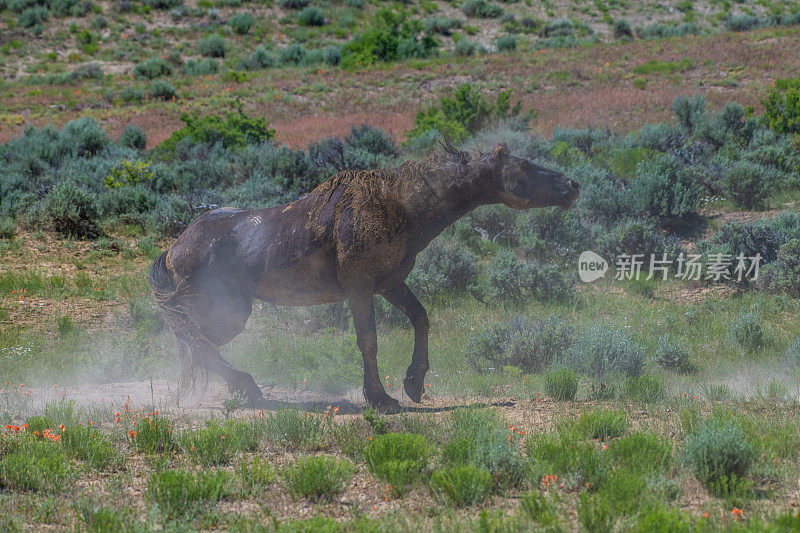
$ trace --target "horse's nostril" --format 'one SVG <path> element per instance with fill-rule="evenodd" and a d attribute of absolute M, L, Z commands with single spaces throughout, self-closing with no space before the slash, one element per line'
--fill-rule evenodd
<path fill-rule="evenodd" d="M 575 181 L 570 179 L 569 182 L 569 186 L 574 189 L 577 190 L 579 189 L 579 185 L 578 182 Z"/>

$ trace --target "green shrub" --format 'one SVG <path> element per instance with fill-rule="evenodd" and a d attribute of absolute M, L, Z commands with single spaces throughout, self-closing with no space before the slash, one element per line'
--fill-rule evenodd
<path fill-rule="evenodd" d="M 176 96 L 176 91 L 174 86 L 165 80 L 154 80 L 148 88 L 148 93 L 152 98 L 156 98 L 166 100 L 174 99 Z"/>
<path fill-rule="evenodd" d="M 500 52 L 507 51 L 512 51 L 516 49 L 517 45 L 517 40 L 515 36 L 511 35 L 503 35 L 498 37 L 496 43 L 497 50 Z"/>
<path fill-rule="evenodd" d="M 190 76 L 203 76 L 217 73 L 219 69 L 219 65 L 214 59 L 206 59 L 202 60 L 189 60 L 183 68 L 184 73 Z"/>
<path fill-rule="evenodd" d="M 527 261 L 519 258 L 513 251 L 504 248 L 500 250 L 494 260 L 486 270 L 486 280 L 488 296 L 496 301 L 518 302 L 527 302 L 534 300 L 544 302 L 565 301 L 574 295 L 575 274 L 556 265 L 542 263 L 536 260 Z"/>
<path fill-rule="evenodd" d="M 494 369 L 498 371 L 507 366 L 512 366 L 527 371 L 539 372 L 546 368 L 553 360 L 561 357 L 572 343 L 572 329 L 559 318 L 552 316 L 544 320 L 535 320 L 519 316 L 488 329 L 470 334 L 463 353 L 468 362 L 480 373 L 488 373 Z"/>
<path fill-rule="evenodd" d="M 196 115 L 192 116 L 185 114 L 181 115 L 181 119 L 186 125 L 174 133 L 158 147 L 168 153 L 173 152 L 178 143 L 187 138 L 195 143 L 203 143 L 211 146 L 219 144 L 228 149 L 241 149 L 248 145 L 270 140 L 274 137 L 274 129 L 269 129 L 266 119 L 259 117 L 250 117 L 241 112 L 235 113 L 228 113 L 224 118 L 217 116 L 206 116 L 201 118 Z"/>
<path fill-rule="evenodd" d="M 666 472 L 672 463 L 672 444 L 670 440 L 657 434 L 637 432 L 625 437 L 613 440 L 609 446 L 608 453 L 615 464 L 622 468 L 642 474 L 657 474 Z"/>
<path fill-rule="evenodd" d="M 349 460 L 338 460 L 321 456 L 314 457 L 302 457 L 296 460 L 294 464 L 285 468 L 282 473 L 282 477 L 291 493 L 314 500 L 331 499 L 345 490 L 349 484 L 355 472 L 355 468 Z"/>
<path fill-rule="evenodd" d="M 279 5 L 285 9 L 301 9 L 309 5 L 310 0 L 280 0 Z"/>
<path fill-rule="evenodd" d="M 461 8 L 462 12 L 468 17 L 479 18 L 498 18 L 502 16 L 504 12 L 503 8 L 496 4 L 487 0 L 465 0 Z"/>
<path fill-rule="evenodd" d="M 47 440 L 36 440 L 26 437 L 17 437 L 24 439 L 9 453 L 4 454 L 0 460 L 0 487 L 14 490 L 40 492 L 61 493 L 70 488 L 78 477 L 77 473 L 58 443 Z"/>
<path fill-rule="evenodd" d="M 709 419 L 701 423 L 698 429 L 688 437 L 684 452 L 688 463 L 700 481 L 707 486 L 725 477 L 729 478 L 734 475 L 741 478 L 747 473 L 751 465 L 754 453 L 741 428 L 730 422 L 714 419 Z"/>
<path fill-rule="evenodd" d="M 640 514 L 632 531 L 636 533 L 687 533 L 693 531 L 691 520 L 687 513 L 679 509 L 673 509 L 667 510 L 661 505 Z"/>
<path fill-rule="evenodd" d="M 40 6 L 35 6 L 26 9 L 19 14 L 17 18 L 17 24 L 24 28 L 39 28 L 39 33 L 41 30 L 41 23 L 45 21 L 49 18 L 49 13 L 46 7 Z"/>
<path fill-rule="evenodd" d="M 758 287 L 774 293 L 785 293 L 794 298 L 800 297 L 800 239 L 794 238 L 786 241 L 779 249 L 777 260 L 765 266 L 761 271 L 758 280 Z"/>
<path fill-rule="evenodd" d="M 627 20 L 623 19 L 618 19 L 614 21 L 613 28 L 613 35 L 615 39 L 626 41 L 632 40 L 634 37 L 633 29 L 631 25 Z"/>
<path fill-rule="evenodd" d="M 324 15 L 318 8 L 311 6 L 302 9 L 298 16 L 298 23 L 302 26 L 323 26 L 325 23 Z"/>
<path fill-rule="evenodd" d="M 214 503 L 224 498 L 229 492 L 226 486 L 229 482 L 230 474 L 225 471 L 202 471 L 195 474 L 184 470 L 166 470 L 153 473 L 147 484 L 146 496 L 151 501 L 156 504 L 163 515 L 170 518 L 184 517 L 200 511 L 202 505 Z"/>
<path fill-rule="evenodd" d="M 455 52 L 458 56 L 467 57 L 471 56 L 476 54 L 479 49 L 479 44 L 476 42 L 465 38 L 460 40 L 455 44 L 454 48 Z"/>
<path fill-rule="evenodd" d="M 307 58 L 308 52 L 303 46 L 298 43 L 293 43 L 280 50 L 278 61 L 281 65 L 301 65 L 305 63 Z"/>
<path fill-rule="evenodd" d="M 342 56 L 342 52 L 340 47 L 335 45 L 328 45 L 323 50 L 323 61 L 327 64 L 331 66 L 337 66 L 341 62 Z"/>
<path fill-rule="evenodd" d="M 729 327 L 729 337 L 732 341 L 748 351 L 756 351 L 760 349 L 765 345 L 766 339 L 765 333 L 762 326 L 762 320 L 760 315 L 754 312 L 747 312 L 739 314 Z"/>
<path fill-rule="evenodd" d="M 598 241 L 602 253 L 613 258 L 622 255 L 642 254 L 648 262 L 651 255 L 660 260 L 665 253 L 668 259 L 674 258 L 680 250 L 680 245 L 673 235 L 665 236 L 661 234 L 653 223 L 647 220 L 628 219 L 611 227 L 608 231 L 601 235 Z M 655 270 L 653 279 L 662 274 Z M 646 270 L 647 262 L 645 262 L 645 266 L 642 270 Z M 634 272 L 628 271 L 626 275 Z"/>
<path fill-rule="evenodd" d="M 647 403 L 657 402 L 663 399 L 664 395 L 665 381 L 663 377 L 657 375 L 643 374 L 642 375 L 628 378 L 625 383 L 625 393 L 627 397 L 635 401 Z"/>
<path fill-rule="evenodd" d="M 202 55 L 208 57 L 225 57 L 226 53 L 226 41 L 218 35 L 211 35 L 200 40 L 198 44 L 198 52 Z"/>
<path fill-rule="evenodd" d="M 583 492 L 580 496 L 580 500 L 577 509 L 577 517 L 584 530 L 591 533 L 598 533 L 612 530 L 612 515 L 607 501 L 602 495 Z"/>
<path fill-rule="evenodd" d="M 183 450 L 194 462 L 202 466 L 212 466 L 225 465 L 229 463 L 233 452 L 231 443 L 232 439 L 225 428 L 221 427 L 216 420 L 208 420 L 205 428 L 193 430 L 186 430 L 181 434 L 180 443 Z"/>
<path fill-rule="evenodd" d="M 460 28 L 462 25 L 462 21 L 456 18 L 438 17 L 431 17 L 423 20 L 422 23 L 426 32 L 439 34 L 447 36 L 451 35 L 454 29 Z"/>
<path fill-rule="evenodd" d="M 457 241 L 443 238 L 434 240 L 423 252 L 418 255 L 415 268 L 409 280 L 410 285 L 419 291 L 421 295 L 427 296 L 446 291 L 462 291 L 468 288 L 478 272 L 475 255 Z"/>
<path fill-rule="evenodd" d="M 638 375 L 641 371 L 644 359 L 644 349 L 621 330 L 602 325 L 595 325 L 588 328 L 578 336 L 575 342 L 565 355 L 564 364 L 574 368 L 578 371 L 599 379 L 606 379 L 617 373 L 633 376 Z"/>
<path fill-rule="evenodd" d="M 606 439 L 620 437 L 627 431 L 628 425 L 627 417 L 623 411 L 617 411 L 601 409 L 595 409 L 583 413 L 576 421 L 574 427 L 579 434 L 586 438 L 606 440 Z"/>
<path fill-rule="evenodd" d="M 695 213 L 700 203 L 701 197 L 701 191 L 690 172 L 685 171 L 685 165 L 672 155 L 664 154 L 649 160 L 645 160 L 638 164 L 635 180 L 633 184 L 633 193 L 641 209 L 653 215 L 666 218 L 681 217 Z"/>
<path fill-rule="evenodd" d="M 95 203 L 94 197 L 80 189 L 68 181 L 64 180 L 57 184 L 44 199 L 41 205 L 41 209 L 36 213 L 36 224 L 47 229 L 50 229 L 62 235 L 81 238 L 94 238 L 100 235 L 100 230 L 98 226 L 99 216 Z"/>
<path fill-rule="evenodd" d="M 134 69 L 135 76 L 140 79 L 155 79 L 162 76 L 168 76 L 172 74 L 172 68 L 168 63 L 159 57 L 151 57 L 142 62 L 137 64 Z"/>
<path fill-rule="evenodd" d="M 119 139 L 118 143 L 122 146 L 133 149 L 142 150 L 146 147 L 146 136 L 139 127 L 132 124 L 127 124 Z"/>
<path fill-rule="evenodd" d="M 492 474 L 484 468 L 469 464 L 434 471 L 431 476 L 430 485 L 432 493 L 439 498 L 445 500 L 458 507 L 470 506 L 481 502 L 489 495 L 492 489 Z"/>
<path fill-rule="evenodd" d="M 689 351 L 684 342 L 680 340 L 677 340 L 668 335 L 664 335 L 659 338 L 653 361 L 663 368 L 679 372 L 688 372 L 692 368 L 689 362 Z"/>
<path fill-rule="evenodd" d="M 172 434 L 171 425 L 168 420 L 162 419 L 155 417 L 152 418 L 148 417 L 141 420 L 136 424 L 135 429 L 129 431 L 128 435 L 130 443 L 141 452 L 148 454 L 168 453 L 174 450 L 177 446 Z"/>
<path fill-rule="evenodd" d="M 737 205 L 746 209 L 757 209 L 763 207 L 771 189 L 771 175 L 764 166 L 741 160 L 731 162 L 724 171 L 722 185 L 725 195 Z"/>
<path fill-rule="evenodd" d="M 569 369 L 561 368 L 545 373 L 544 380 L 545 394 L 550 397 L 558 401 L 573 401 L 576 397 L 579 383 L 579 379 L 575 372 Z"/>
<path fill-rule="evenodd" d="M 253 16 L 248 13 L 236 13 L 229 20 L 229 25 L 233 31 L 235 33 L 239 35 L 246 35 L 250 30 L 254 22 Z"/>
<path fill-rule="evenodd" d="M 633 79 L 633 84 L 636 89 L 643 90 L 645 89 L 647 85 L 647 81 L 645 78 L 641 77 L 637 77 Z"/>
<path fill-rule="evenodd" d="M 268 438 L 274 442 L 285 445 L 313 448 L 321 444 L 325 430 L 324 420 L 318 416 L 312 416 L 293 409 L 277 410 L 267 418 L 265 432 Z"/>
<path fill-rule="evenodd" d="M 540 526 L 544 527 L 557 525 L 558 521 L 558 508 L 553 498 L 550 498 L 536 490 L 531 490 L 520 496 L 520 506 L 528 516 Z"/>
<path fill-rule="evenodd" d="M 235 471 L 235 475 L 242 487 L 242 491 L 244 495 L 257 495 L 263 493 L 266 489 L 275 479 L 275 473 L 269 462 L 257 456 L 248 461 L 242 460 L 237 464 Z"/>
<path fill-rule="evenodd" d="M 748 15 L 739 15 L 735 16 L 731 16 L 725 21 L 725 26 L 728 31 L 734 31 L 738 32 L 753 29 L 761 25 L 760 21 L 757 17 Z"/>
<path fill-rule="evenodd" d="M 765 109 L 763 119 L 770 129 L 780 134 L 800 134 L 800 84 L 788 83 L 795 80 L 776 80 L 776 87 L 772 88 L 767 97 L 762 103 Z"/>
<path fill-rule="evenodd" d="M 13 239 L 16 233 L 16 224 L 15 220 L 9 217 L 2 217 L 0 220 L 0 239 L 5 239 L 9 240 Z"/>
<path fill-rule="evenodd" d="M 555 475 L 567 477 L 574 477 L 577 487 L 589 482 L 590 486 L 597 486 L 605 478 L 608 467 L 605 457 L 594 444 L 587 441 L 573 429 L 563 428 L 557 432 L 536 434 L 527 441 L 526 446 L 528 457 L 534 469 L 533 474 L 536 480 L 546 475 Z"/>
<path fill-rule="evenodd" d="M 695 95 L 691 97 L 679 96 L 673 100 L 672 108 L 680 126 L 686 130 L 691 131 L 706 122 L 706 101 L 704 97 L 700 95 Z"/>
<path fill-rule="evenodd" d="M 402 496 L 410 485 L 419 479 L 422 471 L 426 467 L 430 453 L 430 448 L 424 436 L 401 433 L 387 433 L 376 437 L 366 446 L 365 457 L 368 468 L 374 475 L 390 484 L 392 494 L 396 497 Z"/>
<path fill-rule="evenodd" d="M 517 486 L 523 481 L 525 469 L 516 446 L 509 435 L 509 424 L 495 413 L 485 409 L 463 409 L 455 412 L 450 427 L 451 440 L 443 451 L 443 464 L 450 465 L 470 464 L 484 468 L 492 473 L 495 485 L 500 488 Z"/>
<path fill-rule="evenodd" d="M 66 426 L 61 432 L 61 442 L 64 449 L 80 460 L 90 465 L 93 469 L 103 470 L 110 466 L 115 466 L 122 463 L 122 459 L 116 445 L 105 435 L 97 430 L 93 426 L 88 424 L 85 426 L 78 424 Z"/>

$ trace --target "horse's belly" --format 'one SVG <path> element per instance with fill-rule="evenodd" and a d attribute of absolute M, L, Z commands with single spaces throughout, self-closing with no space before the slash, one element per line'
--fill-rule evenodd
<path fill-rule="evenodd" d="M 300 267 L 294 267 L 283 270 L 267 272 L 258 282 L 255 296 L 260 299 L 278 305 L 292 305 L 296 306 L 324 304 L 343 300 L 345 295 L 336 277 L 335 269 L 314 268 L 310 265 L 304 265 Z"/>

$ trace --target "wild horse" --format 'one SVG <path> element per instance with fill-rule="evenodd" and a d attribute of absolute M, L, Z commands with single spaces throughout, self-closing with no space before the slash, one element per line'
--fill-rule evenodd
<path fill-rule="evenodd" d="M 491 152 L 471 154 L 455 150 L 448 142 L 444 150 L 421 162 L 407 162 L 394 169 L 341 171 L 302 198 L 287 205 L 255 210 L 222 208 L 200 215 L 153 265 L 148 278 L 155 298 L 178 341 L 184 380 L 193 380 L 198 368 L 221 375 L 231 390 L 243 392 L 254 406 L 263 401 L 262 393 L 250 374 L 235 369 L 220 354 L 219 348 L 241 333 L 250 315 L 254 298 L 279 305 L 303 306 L 348 300 L 364 365 L 364 396 L 370 404 L 384 411 L 397 411 L 400 404 L 386 393 L 378 374 L 374 295 L 379 294 L 405 314 L 413 325 L 415 336 L 413 356 L 404 381 L 404 389 L 412 400 L 419 403 L 427 370 L 429 321 L 425 310 L 405 282 L 418 254 L 445 228 L 480 205 L 501 203 L 515 209 L 551 206 L 571 207 L 579 195 L 578 184 L 561 174 L 510 154 L 505 144 L 498 144 Z"/>

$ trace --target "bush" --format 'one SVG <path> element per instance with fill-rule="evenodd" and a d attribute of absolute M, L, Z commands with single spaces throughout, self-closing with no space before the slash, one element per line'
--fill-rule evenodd
<path fill-rule="evenodd" d="M 528 261 L 519 259 L 514 252 L 507 249 L 502 249 L 487 269 L 487 278 L 488 294 L 491 298 L 499 301 L 520 302 L 534 300 L 545 302 L 568 300 L 574 293 L 575 277 L 573 273 L 555 265 L 543 264 L 536 260 Z"/>
<path fill-rule="evenodd" d="M 282 477 L 291 493 L 314 500 L 331 499 L 345 490 L 349 484 L 355 472 L 355 468 L 349 460 L 338 460 L 321 456 L 315 457 L 302 457 L 296 460 L 294 464 L 285 468 L 282 473 Z"/>
<path fill-rule="evenodd" d="M 198 50 L 201 55 L 208 57 L 225 57 L 226 51 L 226 41 L 218 35 L 212 35 L 200 40 L 198 44 Z"/>
<path fill-rule="evenodd" d="M 163 76 L 168 76 L 172 74 L 172 68 L 168 63 L 159 57 L 152 57 L 136 65 L 134 71 L 135 76 L 140 79 L 149 79 L 151 80 Z"/>
<path fill-rule="evenodd" d="M 668 438 L 655 434 L 637 432 L 625 437 L 619 438 L 611 442 L 608 452 L 614 463 L 619 467 L 639 474 L 652 475 L 666 472 L 672 464 L 672 443 Z"/>
<path fill-rule="evenodd" d="M 644 349 L 621 330 L 602 325 L 594 325 L 586 329 L 576 340 L 565 356 L 565 364 L 595 378 L 606 379 L 617 373 L 633 376 L 638 375 L 641 371 L 644 359 Z"/>
<path fill-rule="evenodd" d="M 176 96 L 176 90 L 174 86 L 165 80 L 156 80 L 148 87 L 148 93 L 152 98 L 156 98 L 166 100 L 174 99 Z"/>
<path fill-rule="evenodd" d="M 622 19 L 619 19 L 613 22 L 613 35 L 615 39 L 626 41 L 632 40 L 634 37 L 633 29 L 630 23 L 626 20 Z"/>
<path fill-rule="evenodd" d="M 714 419 L 710 419 L 701 423 L 697 431 L 689 436 L 684 450 L 687 461 L 697 477 L 707 487 L 723 478 L 729 478 L 734 475 L 741 478 L 748 472 L 753 459 L 754 453 L 741 428 L 730 422 Z"/>
<path fill-rule="evenodd" d="M 283 65 L 300 65 L 305 62 L 308 52 L 298 43 L 293 43 L 282 49 L 279 54 L 279 62 Z"/>
<path fill-rule="evenodd" d="M 797 338 L 789 344 L 784 353 L 787 363 L 791 366 L 796 367 L 800 367 L 800 337 Z"/>
<path fill-rule="evenodd" d="M 328 45 L 323 50 L 323 61 L 327 64 L 331 66 L 336 66 L 341 62 L 342 56 L 342 52 L 340 47 L 335 45 Z"/>
<path fill-rule="evenodd" d="M 280 0 L 279 3 L 284 9 L 301 9 L 307 7 L 311 0 Z"/>
<path fill-rule="evenodd" d="M 680 126 L 686 130 L 691 131 L 706 122 L 706 101 L 704 97 L 700 95 L 696 95 L 691 97 L 680 96 L 675 98 L 672 105 L 673 110 Z"/>
<path fill-rule="evenodd" d="M 229 25 L 233 31 L 235 33 L 239 35 L 246 35 L 250 30 L 254 22 L 254 18 L 248 13 L 236 13 L 229 20 Z"/>
<path fill-rule="evenodd" d="M 218 62 L 212 59 L 207 59 L 198 61 L 190 60 L 187 62 L 183 69 L 184 73 L 190 76 L 203 76 L 217 73 L 219 68 Z"/>
<path fill-rule="evenodd" d="M 756 209 L 762 207 L 770 193 L 771 178 L 770 174 L 766 168 L 748 161 L 739 160 L 729 164 L 728 168 L 724 171 L 722 184 L 726 197 L 730 198 L 738 206 L 748 209 Z"/>
<path fill-rule="evenodd" d="M 177 145 L 187 139 L 194 143 L 202 143 L 209 146 L 219 144 L 228 149 L 241 149 L 248 145 L 255 144 L 272 139 L 274 135 L 274 129 L 269 129 L 266 119 L 259 117 L 249 117 L 240 111 L 236 113 L 228 113 L 224 118 L 217 116 L 206 116 L 201 118 L 196 115 L 192 116 L 185 114 L 181 115 L 181 119 L 186 125 L 174 133 L 158 147 L 168 153 L 174 151 Z"/>
<path fill-rule="evenodd" d="M 625 383 L 625 393 L 627 397 L 635 401 L 646 403 L 650 403 L 660 401 L 664 396 L 665 380 L 661 376 L 648 374 L 628 378 Z"/>
<path fill-rule="evenodd" d="M 183 470 L 166 470 L 152 474 L 148 482 L 146 495 L 148 499 L 157 504 L 164 517 L 175 518 L 193 514 L 200 511 L 202 505 L 217 502 L 228 494 L 227 485 L 230 475 L 225 471 L 201 471 L 196 474 Z"/>
<path fill-rule="evenodd" d="M 758 281 L 758 287 L 776 293 L 785 293 L 794 298 L 800 297 L 800 239 L 793 238 L 785 242 L 780 248 L 776 261 L 765 266 L 761 271 Z"/>
<path fill-rule="evenodd" d="M 767 97 L 762 103 L 765 109 L 763 119 L 770 129 L 780 134 L 800 134 L 800 84 L 786 84 L 783 87 L 777 86 L 771 89 Z"/>
<path fill-rule="evenodd" d="M 504 12 L 503 8 L 496 4 L 487 0 L 465 0 L 461 8 L 462 12 L 468 17 L 479 18 L 498 18 L 502 16 Z"/>
<path fill-rule="evenodd" d="M 109 140 L 103 131 L 94 119 L 90 117 L 87 117 L 71 121 L 62 129 L 59 136 L 64 149 L 68 153 L 81 157 L 95 156 L 109 144 Z"/>
<path fill-rule="evenodd" d="M 471 334 L 464 348 L 464 356 L 479 373 L 484 373 L 493 369 L 500 370 L 507 366 L 512 366 L 530 372 L 542 371 L 554 360 L 561 358 L 571 345 L 573 336 L 572 329 L 559 318 L 552 316 L 544 320 L 534 320 L 524 317 L 518 317 L 477 333 Z"/>
<path fill-rule="evenodd" d="M 736 31 L 738 32 L 753 29 L 761 25 L 760 21 L 757 17 L 748 15 L 740 15 L 736 16 L 731 16 L 725 21 L 725 26 L 728 31 Z"/>
<path fill-rule="evenodd" d="M 664 335 L 659 338 L 654 357 L 654 361 L 663 368 L 679 372 L 686 372 L 690 370 L 691 366 L 689 362 L 689 351 L 683 342 L 677 341 L 668 335 Z"/>
<path fill-rule="evenodd" d="M 115 444 L 105 435 L 97 430 L 91 425 L 84 426 L 76 424 L 65 428 L 61 433 L 61 442 L 64 449 L 77 458 L 98 470 L 102 470 L 115 463 L 119 463 L 122 458 Z"/>
<path fill-rule="evenodd" d="M 268 461 L 256 456 L 249 461 L 242 460 L 236 465 L 235 473 L 242 487 L 242 490 L 245 495 L 259 494 L 263 493 L 266 489 L 275 480 L 275 473 Z"/>
<path fill-rule="evenodd" d="M 685 165 L 672 155 L 664 154 L 657 156 L 651 160 L 643 160 L 637 167 L 636 176 L 633 186 L 633 192 L 641 209 L 656 216 L 668 218 L 685 216 L 696 212 L 701 200 L 701 191 L 691 172 L 686 172 Z"/>
<path fill-rule="evenodd" d="M 448 466 L 470 464 L 491 471 L 496 487 L 517 487 L 523 480 L 525 472 L 525 466 L 520 456 L 516 445 L 509 436 L 508 422 L 491 410 L 481 409 L 466 409 L 455 412 L 450 427 L 450 440 L 442 451 L 442 463 Z"/>
<path fill-rule="evenodd" d="M 34 6 L 26 9 L 19 14 L 17 18 L 17 24 L 24 28 L 39 28 L 39 33 L 41 30 L 41 23 L 47 20 L 49 16 L 49 13 L 46 7 L 40 6 Z"/>
<path fill-rule="evenodd" d="M 761 222 L 749 223 L 731 222 L 722 226 L 714 236 L 711 242 L 725 247 L 725 252 L 729 253 L 735 257 L 741 254 L 745 257 L 754 257 L 759 253 L 764 264 L 771 263 L 777 259 L 780 248 L 785 241 L 787 236 L 792 234 L 779 227 L 779 223 L 767 223 Z"/>
<path fill-rule="evenodd" d="M 436 33 L 447 36 L 451 35 L 454 29 L 460 28 L 462 25 L 462 21 L 456 18 L 436 17 L 430 17 L 432 18 L 427 18 L 422 21 L 423 27 L 427 33 Z"/>
<path fill-rule="evenodd" d="M 501 52 L 506 51 L 512 51 L 516 49 L 517 45 L 517 40 L 515 36 L 511 35 L 504 35 L 497 38 L 496 44 L 497 50 Z"/>
<path fill-rule="evenodd" d="M 490 472 L 483 468 L 467 464 L 439 470 L 432 473 L 430 484 L 432 493 L 436 496 L 449 502 L 458 507 L 470 506 L 482 502 L 488 495 L 492 488 L 492 477 Z"/>
<path fill-rule="evenodd" d="M 23 442 L 3 455 L 0 459 L 0 487 L 21 491 L 60 493 L 66 491 L 77 480 L 77 473 L 58 443 L 42 440 L 36 440 L 26 438 Z"/>
<path fill-rule="evenodd" d="M 613 227 L 606 233 L 599 238 L 600 251 L 612 259 L 618 256 L 625 255 L 643 255 L 644 265 L 643 272 L 649 265 L 650 256 L 654 256 L 657 259 L 661 259 L 664 254 L 670 259 L 674 258 L 679 250 L 679 244 L 674 236 L 663 236 L 651 222 L 644 220 L 630 219 Z M 656 270 L 653 277 L 661 275 Z"/>
<path fill-rule="evenodd" d="M 467 57 L 474 55 L 478 51 L 479 47 L 478 43 L 464 38 L 460 40 L 456 43 L 454 48 L 455 52 L 458 56 Z"/>
<path fill-rule="evenodd" d="M 186 454 L 196 463 L 204 467 L 226 465 L 230 462 L 234 450 L 231 449 L 232 441 L 226 430 L 215 421 L 211 420 L 206 422 L 206 428 L 184 431 L 180 439 L 181 446 Z"/>
<path fill-rule="evenodd" d="M 2 217 L 0 220 L 0 239 L 5 239 L 9 240 L 13 239 L 16 233 L 16 223 L 13 218 L 7 217 Z"/>
<path fill-rule="evenodd" d="M 277 411 L 267 419 L 266 435 L 274 442 L 287 446 L 316 448 L 321 445 L 324 429 L 324 424 L 322 418 L 315 416 L 310 416 L 293 409 L 285 409 Z"/>
<path fill-rule="evenodd" d="M 557 401 L 573 401 L 576 397 L 579 383 L 579 379 L 575 372 L 569 369 L 563 368 L 545 373 L 544 380 L 545 394 Z"/>
<path fill-rule="evenodd" d="M 759 314 L 752 312 L 746 312 L 739 315 L 729 326 L 729 337 L 735 343 L 749 351 L 756 351 L 760 349 L 765 345 L 766 339 L 762 324 L 762 320 Z"/>
<path fill-rule="evenodd" d="M 423 252 L 418 255 L 416 265 L 409 282 L 424 295 L 431 295 L 445 291 L 463 291 L 469 286 L 478 271 L 475 255 L 456 241 L 440 238 L 433 241 Z"/>
<path fill-rule="evenodd" d="M 396 497 L 402 496 L 410 485 L 419 479 L 422 471 L 427 465 L 431 450 L 425 438 L 419 435 L 394 433 L 387 433 L 376 437 L 366 446 L 365 459 L 368 468 L 374 475 L 390 484 L 392 494 Z"/>
<path fill-rule="evenodd" d="M 98 226 L 99 217 L 93 196 L 78 188 L 68 181 L 60 181 L 43 200 L 43 207 L 36 215 L 36 223 L 55 232 L 68 237 L 89 238 L 94 238 L 100 235 L 100 230 Z"/>
<path fill-rule="evenodd" d="M 628 422 L 624 412 L 601 409 L 584 412 L 577 420 L 574 426 L 576 431 L 585 438 L 605 440 L 611 438 L 616 438 L 621 436 L 628 430 Z"/>
<path fill-rule="evenodd" d="M 127 124 L 119 139 L 118 143 L 122 146 L 133 149 L 142 150 L 146 147 L 146 137 L 139 127 L 132 124 Z"/>
<path fill-rule="evenodd" d="M 151 418 L 147 417 L 139 421 L 134 430 L 129 431 L 128 435 L 129 441 L 133 446 L 141 452 L 148 454 L 153 454 L 168 453 L 176 449 L 177 447 L 172 434 L 171 425 L 168 420 L 162 419 L 155 417 Z"/>
<path fill-rule="evenodd" d="M 549 475 L 568 476 L 575 477 L 581 484 L 586 483 L 595 486 L 605 478 L 607 466 L 605 458 L 594 444 L 588 442 L 573 429 L 563 428 L 559 431 L 552 433 L 540 433 L 533 436 L 527 441 L 527 456 L 534 467 L 533 478 L 539 480 L 539 476 Z"/>
<path fill-rule="evenodd" d="M 302 26 L 323 26 L 325 22 L 323 13 L 318 8 L 311 6 L 303 8 L 298 17 L 298 23 Z"/>

